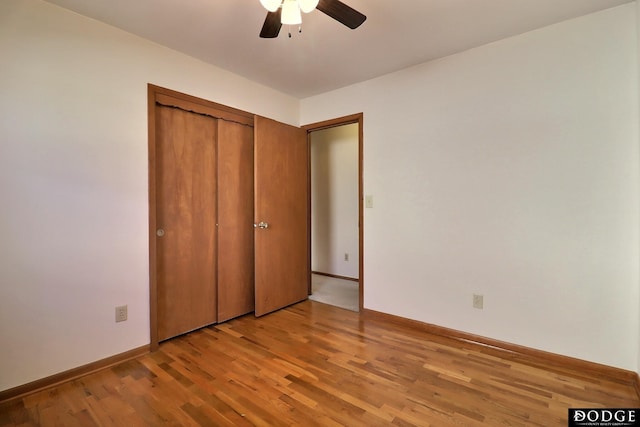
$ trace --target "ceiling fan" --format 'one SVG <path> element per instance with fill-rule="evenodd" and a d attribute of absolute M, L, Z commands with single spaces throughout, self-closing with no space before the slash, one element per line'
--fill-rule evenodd
<path fill-rule="evenodd" d="M 366 20 L 366 16 L 338 0 L 260 0 L 261 3 L 268 11 L 267 15 L 260 34 L 260 38 L 273 38 L 277 37 L 280 31 L 282 24 L 289 25 L 301 25 L 301 12 L 308 13 L 317 9 L 334 19 L 348 27 L 354 29 L 358 27 Z"/>

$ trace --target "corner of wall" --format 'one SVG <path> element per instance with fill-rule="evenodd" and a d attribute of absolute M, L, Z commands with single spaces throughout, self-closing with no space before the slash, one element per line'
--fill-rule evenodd
<path fill-rule="evenodd" d="M 637 37 L 636 50 L 637 53 L 636 58 L 636 72 L 638 79 L 637 89 L 638 93 L 636 111 L 638 118 L 636 125 L 636 135 L 638 140 L 638 144 L 640 147 L 640 0 L 636 0 L 635 4 L 636 6 L 636 33 Z M 639 375 L 636 384 L 636 390 L 640 398 L 640 310 L 638 310 L 639 316 L 637 325 L 637 340 L 636 345 L 637 361 L 638 359 L 636 370 Z M 638 305 L 640 308 L 640 293 L 639 291 Z M 640 290 L 640 279 L 637 284 L 637 285 Z M 638 162 L 640 162 L 640 158 L 637 158 Z M 639 217 L 637 221 L 640 221 Z M 640 242 L 638 242 L 639 246 Z"/>

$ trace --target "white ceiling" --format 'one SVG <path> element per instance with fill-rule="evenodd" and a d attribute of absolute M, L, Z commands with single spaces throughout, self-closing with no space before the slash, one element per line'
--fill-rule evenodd
<path fill-rule="evenodd" d="M 342 0 L 368 17 L 359 29 L 351 30 L 319 11 L 303 15 L 302 35 L 293 30 L 292 38 L 288 38 L 285 25 L 277 39 L 262 39 L 258 36 L 266 14 L 258 0 L 47 0 L 53 3 L 182 52 L 298 98 L 303 98 L 362 81 L 394 71 L 585 14 L 627 3 L 633 0 Z"/>

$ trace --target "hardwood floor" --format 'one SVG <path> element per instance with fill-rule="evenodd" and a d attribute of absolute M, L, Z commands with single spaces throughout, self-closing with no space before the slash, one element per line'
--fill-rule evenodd
<path fill-rule="evenodd" d="M 53 388 L 0 404 L 0 426 L 155 426 L 159 425 L 194 426 L 283 426 L 287 425 L 358 426 L 566 426 L 568 407 L 640 407 L 633 386 L 565 369 L 541 368 L 497 357 L 481 346 L 448 339 L 415 329 L 362 317 L 358 313 L 310 301 L 306 301 L 260 318 L 249 315 L 162 343 L 158 351 Z"/>

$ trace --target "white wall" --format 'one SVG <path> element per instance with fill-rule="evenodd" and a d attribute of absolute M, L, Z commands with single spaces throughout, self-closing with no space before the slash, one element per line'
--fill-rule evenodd
<path fill-rule="evenodd" d="M 147 83 L 155 84 L 298 125 L 299 102 L 295 99 L 95 21 L 38 0 L 3 0 L 0 4 L 0 188 L 0 391 L 148 344 L 149 340 L 147 124 Z M 115 324 L 114 306 L 128 304 L 129 321 Z"/>
<path fill-rule="evenodd" d="M 312 271 L 352 278 L 359 278 L 358 195 L 358 123 L 311 132 L 311 188 L 312 254 L 311 265 Z M 345 261 L 345 252 L 349 259 Z"/>
<path fill-rule="evenodd" d="M 640 1 L 636 0 L 635 2 L 636 8 L 636 26 L 637 42 L 636 47 L 637 51 L 637 65 L 638 69 L 637 72 L 638 82 L 638 86 L 639 106 L 640 104 Z M 640 348 L 638 351 L 638 358 L 636 371 L 640 376 Z M 637 340 L 640 344 L 640 329 L 638 332 Z M 640 107 L 638 113 L 638 123 L 640 123 Z"/>
<path fill-rule="evenodd" d="M 364 193 L 374 195 L 374 209 L 364 209 L 364 307 L 526 346 L 632 370 L 638 369 L 639 303 L 639 179 L 636 5 L 630 4 L 555 25 L 329 93 L 301 100 L 301 123 L 310 123 L 364 111 Z M 472 309 L 473 293 L 484 294 L 484 310 Z"/>

